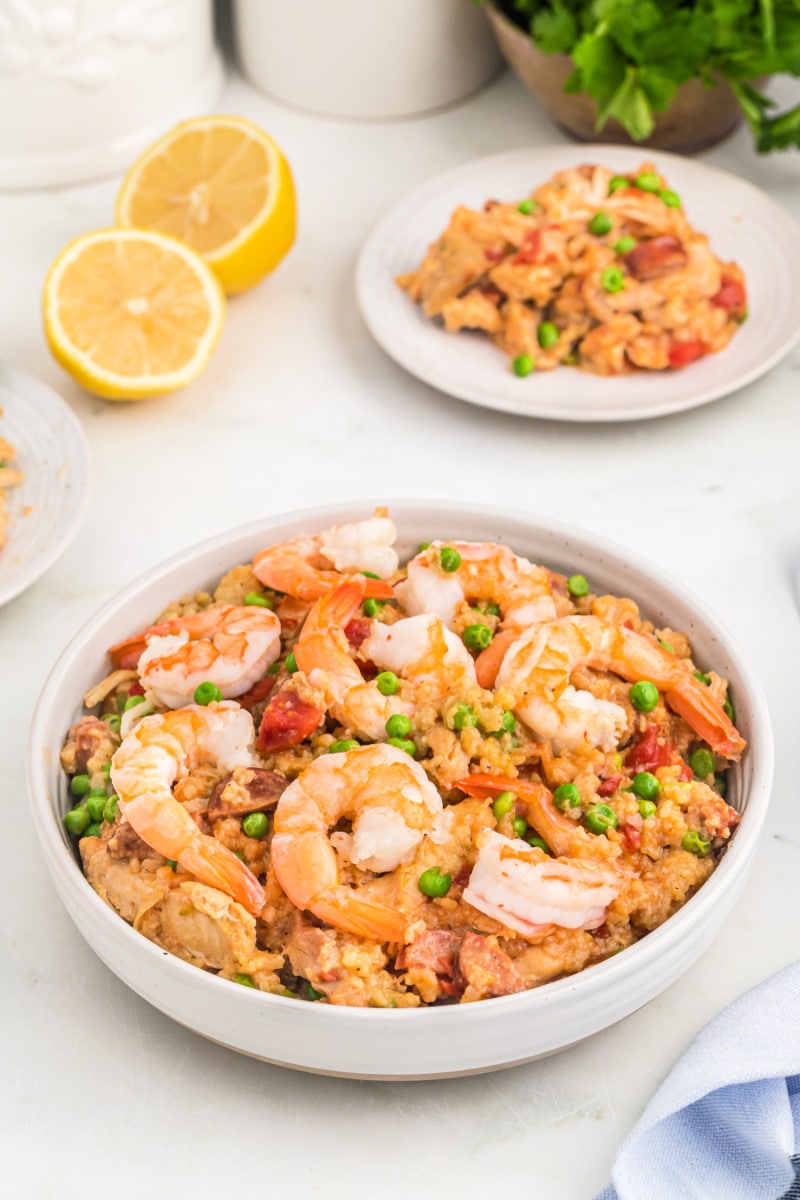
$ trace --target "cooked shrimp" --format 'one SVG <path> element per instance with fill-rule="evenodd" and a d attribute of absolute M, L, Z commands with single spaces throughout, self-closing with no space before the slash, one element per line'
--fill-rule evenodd
<path fill-rule="evenodd" d="M 196 879 L 231 896 L 255 916 L 262 910 L 266 896 L 257 879 L 239 858 L 213 837 L 203 834 L 186 808 L 171 793 L 172 784 L 202 763 L 214 763 L 225 771 L 251 763 L 254 728 L 250 715 L 233 702 L 221 702 L 202 707 L 194 706 L 142 718 L 112 756 L 110 778 L 119 798 L 119 809 L 138 836 L 157 852 L 178 863 Z"/>
<path fill-rule="evenodd" d="M 396 593 L 411 615 L 427 612 L 436 613 L 448 627 L 452 626 L 458 607 L 464 600 L 494 602 L 502 610 L 502 626 L 522 630 L 533 624 L 551 620 L 556 616 L 549 571 L 514 554 L 508 546 L 494 543 L 434 542 L 409 562 L 407 582 L 397 586 Z M 453 548 L 461 557 L 456 571 L 446 572 L 440 565 L 440 553 L 443 547 Z"/>
<path fill-rule="evenodd" d="M 590 859 L 553 859 L 519 839 L 509 839 L 494 831 L 485 829 L 478 836 L 479 855 L 462 898 L 480 911 L 526 936 L 538 935 L 552 925 L 574 929 L 595 929 L 603 923 L 608 905 L 615 899 L 621 889 L 622 879 L 613 864 Z"/>
<path fill-rule="evenodd" d="M 412 717 L 414 710 L 413 696 L 383 695 L 374 681 L 366 681 L 351 654 L 343 630 L 357 612 L 364 598 L 366 581 L 361 577 L 352 577 L 341 582 L 317 603 L 308 616 L 295 649 L 298 667 L 307 675 L 310 684 L 323 692 L 327 707 L 334 717 L 360 735 L 378 741 L 387 739 L 386 722 L 395 713 Z M 434 614 L 422 614 L 387 625 L 373 620 L 370 633 L 361 646 L 361 652 L 378 666 L 392 670 L 412 684 L 424 687 L 427 702 L 442 700 L 449 691 L 476 684 L 473 660 L 460 639 L 445 627 Z"/>
<path fill-rule="evenodd" d="M 366 595 L 386 599 L 392 596 L 391 586 L 383 582 L 396 571 L 399 559 L 393 547 L 396 537 L 396 527 L 384 510 L 378 509 L 374 516 L 355 523 L 335 526 L 319 534 L 299 537 L 265 549 L 253 557 L 253 573 L 263 585 L 312 603 L 323 596 L 341 579 L 341 573 L 367 571 L 377 574 L 381 578 L 368 580 Z"/>
<path fill-rule="evenodd" d="M 408 861 L 442 809 L 441 795 L 418 764 L 405 752 L 389 745 L 372 745 L 318 758 L 282 794 L 275 812 L 271 857 L 278 882 L 293 904 L 341 930 L 382 941 L 402 942 L 408 921 L 402 912 L 368 896 L 367 890 L 350 887 L 340 881 L 336 852 L 328 833 L 342 818 L 352 820 L 352 833 L 347 838 L 347 858 L 359 868 L 380 873 L 387 872 Z"/>
<path fill-rule="evenodd" d="M 574 688 L 569 682 L 571 674 L 581 666 L 612 672 L 629 681 L 650 681 L 665 694 L 666 701 L 717 753 L 737 759 L 746 744 L 706 686 L 697 680 L 683 662 L 650 637 L 592 616 L 573 616 L 559 618 L 542 627 L 528 629 L 508 650 L 497 676 L 498 685 L 508 687 L 516 696 L 515 711 L 539 737 L 552 740 L 554 745 L 573 748 L 588 745 L 612 751 L 626 730 L 627 718 L 623 707 Z"/>
<path fill-rule="evenodd" d="M 280 622 L 273 612 L 260 606 L 221 606 L 159 624 L 112 647 L 109 652 L 113 662 L 132 662 L 137 667 L 141 684 L 162 704 L 174 709 L 190 703 L 198 685 L 206 681 L 215 683 L 226 700 L 244 694 L 261 678 L 280 653 Z"/>

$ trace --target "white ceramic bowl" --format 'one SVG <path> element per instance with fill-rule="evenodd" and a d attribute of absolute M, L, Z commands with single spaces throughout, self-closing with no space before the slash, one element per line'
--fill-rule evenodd
<path fill-rule="evenodd" d="M 137 993 L 178 1022 L 219 1043 L 264 1060 L 309 1071 L 362 1078 L 407 1079 L 470 1074 L 529 1061 L 568 1046 L 625 1017 L 669 986 L 713 941 L 742 887 L 762 829 L 772 781 L 773 749 L 768 711 L 760 688 L 728 636 L 698 601 L 638 556 L 549 520 L 462 504 L 403 501 L 389 505 L 399 529 L 399 548 L 404 557 L 430 537 L 506 541 L 521 553 L 559 569 L 586 573 L 595 587 L 634 597 L 651 620 L 688 632 L 699 664 L 712 666 L 730 680 L 740 729 L 750 745 L 742 763 L 731 771 L 730 799 L 744 816 L 715 874 L 676 915 L 625 952 L 574 976 L 523 993 L 467 1005 L 416 1010 L 356 1009 L 300 1002 L 244 988 L 188 965 L 139 935 L 97 896 L 84 877 L 64 833 L 61 817 L 68 803 L 58 755 L 68 725 L 80 712 L 83 691 L 107 673 L 106 648 L 154 618 L 167 602 L 184 592 L 211 585 L 228 569 L 271 542 L 361 517 L 371 509 L 367 503 L 331 506 L 263 520 L 196 546 L 132 583 L 90 620 L 67 647 L 50 674 L 36 708 L 29 743 L 29 787 L 35 824 L 56 889 L 81 933 L 104 962 Z"/>

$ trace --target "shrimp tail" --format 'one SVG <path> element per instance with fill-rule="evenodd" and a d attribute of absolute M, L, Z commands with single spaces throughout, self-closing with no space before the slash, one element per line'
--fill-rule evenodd
<path fill-rule="evenodd" d="M 202 842 L 183 848 L 178 855 L 179 865 L 203 883 L 220 890 L 231 896 L 254 916 L 258 916 L 264 906 L 266 898 L 264 890 L 253 873 L 236 855 L 221 843 L 210 837 L 203 837 Z"/>
<path fill-rule="evenodd" d="M 509 629 L 497 633 L 487 648 L 481 652 L 475 661 L 475 668 L 477 681 L 480 687 L 489 690 L 494 688 L 499 670 L 505 656 L 511 644 L 519 638 L 520 634 L 518 630 Z"/>
<path fill-rule="evenodd" d="M 147 638 L 168 634 L 174 631 L 174 622 L 163 622 L 147 628 L 141 632 L 111 646 L 108 651 L 112 665 L 119 669 L 136 669 L 140 658 L 147 646 Z"/>
<path fill-rule="evenodd" d="M 366 576 L 366 586 L 364 594 L 364 598 L 370 598 L 382 600 L 390 600 L 395 598 L 394 588 L 387 581 L 380 579 L 373 579 Z"/>
<path fill-rule="evenodd" d="M 708 743 L 715 752 L 730 759 L 738 759 L 747 744 L 721 707 L 712 699 L 706 686 L 690 676 L 686 682 L 666 693 L 667 703 L 679 716 L 683 717 L 695 732 Z"/>
<path fill-rule="evenodd" d="M 408 920 L 402 912 L 377 902 L 360 898 L 356 892 L 345 886 L 336 886 L 313 898 L 313 912 L 318 918 L 355 935 L 380 941 L 401 943 L 405 941 Z"/>
<path fill-rule="evenodd" d="M 589 835 L 584 829 L 558 811 L 553 803 L 551 792 L 543 785 L 530 780 L 480 773 L 474 773 L 455 782 L 454 786 L 475 798 L 489 798 L 510 790 L 524 802 L 528 822 L 547 843 L 557 856 L 575 855 L 586 851 L 590 845 Z"/>

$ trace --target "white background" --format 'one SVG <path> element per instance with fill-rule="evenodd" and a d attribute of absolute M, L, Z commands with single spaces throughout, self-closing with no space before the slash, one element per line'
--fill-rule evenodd
<path fill-rule="evenodd" d="M 69 552 L 35 586 L 0 612 L 4 850 L 0 1170 L 8 1197 L 162 1197 L 179 1187 L 192 1195 L 344 1196 L 537 1195 L 553 1200 L 590 1196 L 606 1182 L 615 1148 L 700 1026 L 727 1001 L 798 955 L 797 665 L 800 637 L 790 578 L 799 559 L 798 352 L 746 391 L 683 416 L 613 427 L 548 424 L 481 411 L 431 391 L 390 362 L 367 336 L 353 302 L 353 267 L 361 241 L 387 208 L 433 174 L 487 153 L 563 140 L 507 74 L 459 108 L 411 121 L 375 124 L 323 121 L 282 108 L 233 78 L 220 108 L 256 119 L 279 141 L 291 162 L 300 196 L 300 236 L 289 258 L 264 285 L 231 302 L 224 338 L 205 376 L 182 394 L 134 405 L 113 405 L 81 393 L 49 358 L 40 328 L 39 293 L 49 262 L 71 237 L 111 223 L 117 180 L 66 191 L 0 195 L 0 356 L 54 384 L 72 405 L 88 433 L 94 465 L 93 505 Z M 619 1025 L 550 1060 L 478 1078 L 408 1084 L 338 1081 L 267 1066 L 215 1046 L 172 1023 L 120 984 L 83 943 L 59 904 L 43 866 L 26 805 L 22 755 L 32 708 L 49 666 L 68 639 L 102 602 L 135 576 L 190 543 L 261 515 L 329 501 L 378 495 L 462 498 L 548 514 L 627 543 L 670 570 L 714 607 L 741 642 L 764 682 L 775 725 L 778 763 L 772 813 L 750 883 L 714 949 L 665 994 Z M 799 156 L 759 159 L 742 130 L 703 159 L 749 178 L 800 217 Z M 577 162 L 603 152 L 576 147 Z"/>

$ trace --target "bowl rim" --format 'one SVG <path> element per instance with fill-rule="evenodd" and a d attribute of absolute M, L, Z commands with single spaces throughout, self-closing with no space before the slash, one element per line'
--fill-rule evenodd
<path fill-rule="evenodd" d="M 91 919 L 105 925 L 111 937 L 124 940 L 132 954 L 185 985 L 206 989 L 222 1003 L 234 1003 L 298 1008 L 296 999 L 245 988 L 182 960 L 141 935 L 93 890 L 65 839 L 50 803 L 46 774 L 49 752 L 45 729 L 57 700 L 66 689 L 69 674 L 96 626 L 134 596 L 199 557 L 225 548 L 229 543 L 280 527 L 307 522 L 312 530 L 384 506 L 395 519 L 424 510 L 441 519 L 491 517 L 498 525 L 524 523 L 531 530 L 582 544 L 590 542 L 593 551 L 647 574 L 658 586 L 692 609 L 695 616 L 717 635 L 744 684 L 752 726 L 751 745 L 758 741 L 743 819 L 715 871 L 677 912 L 621 953 L 571 975 L 515 994 L 487 999 L 475 1004 L 386 1010 L 335 1005 L 305 1004 L 306 1020 L 331 1026 L 331 1033 L 351 1022 L 425 1023 L 491 1020 L 501 1004 L 509 1017 L 515 1009 L 528 1010 L 530 1016 L 563 1000 L 567 995 L 600 985 L 615 974 L 617 987 L 679 941 L 689 921 L 699 922 L 736 884 L 756 848 L 766 816 L 774 773 L 774 742 L 768 706 L 760 683 L 748 666 L 730 632 L 695 594 L 638 552 L 588 530 L 521 509 L 516 511 L 469 501 L 434 498 L 355 499 L 273 514 L 218 533 L 174 554 L 128 582 L 88 618 L 67 643 L 45 679 L 35 705 L 27 743 L 26 780 L 33 823 L 49 868 Z M 235 988 L 235 994 L 220 989 Z"/>

